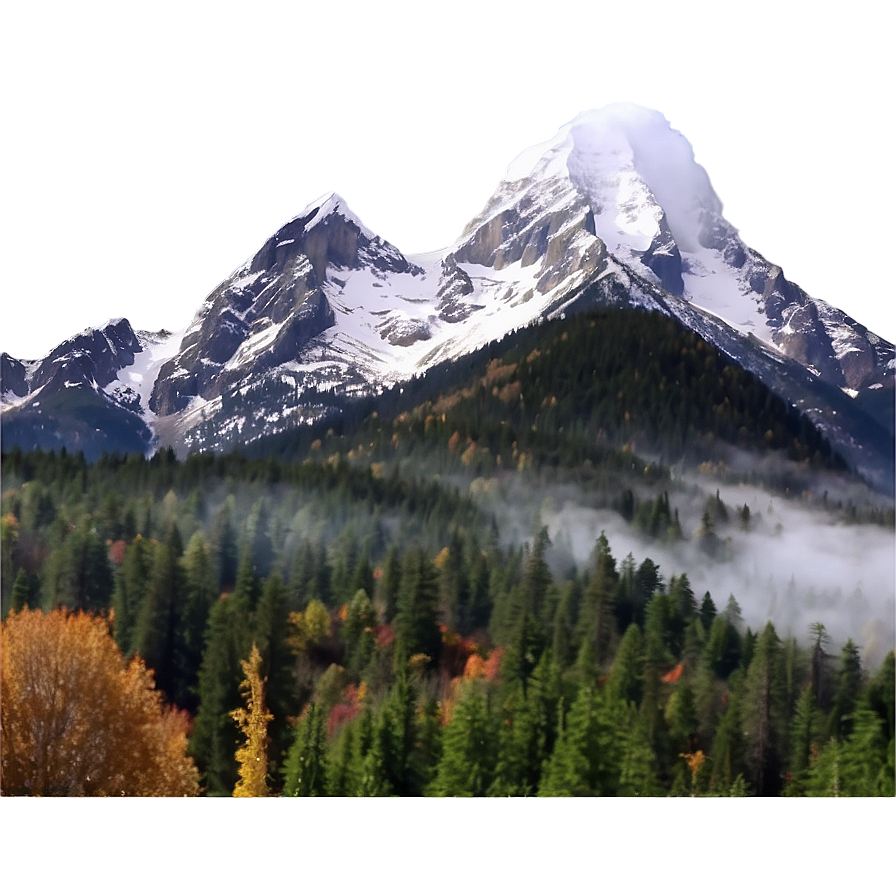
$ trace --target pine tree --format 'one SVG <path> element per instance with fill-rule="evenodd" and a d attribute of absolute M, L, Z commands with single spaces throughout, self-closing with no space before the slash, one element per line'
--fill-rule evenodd
<path fill-rule="evenodd" d="M 295 729 L 293 742 L 289 750 L 283 771 L 284 785 L 283 795 L 295 797 L 328 796 L 328 764 L 324 714 L 320 707 L 312 702 L 307 708 Z M 333 795 L 349 795 L 342 789 L 345 785 L 342 780 L 337 780 Z"/>
<path fill-rule="evenodd" d="M 134 642 L 135 632 L 148 585 L 149 573 L 152 563 L 153 545 L 138 534 L 127 547 L 123 561 L 116 574 L 112 598 L 114 613 L 114 632 L 116 641 L 125 655 L 130 656 L 135 652 L 137 646 Z"/>
<path fill-rule="evenodd" d="M 246 742 L 237 749 L 235 756 L 239 778 L 233 792 L 233 797 L 263 797 L 271 795 L 267 783 L 267 727 L 272 718 L 264 705 L 264 691 L 261 673 L 261 656 L 254 642 L 248 661 L 240 661 L 245 678 L 239 687 L 247 706 L 237 708 L 231 714 Z"/>
<path fill-rule="evenodd" d="M 628 706 L 626 721 L 617 728 L 619 743 L 619 783 L 617 792 L 619 796 L 661 796 L 663 792 L 660 782 L 656 756 L 651 746 L 645 718 L 637 709 L 633 703 Z"/>
<path fill-rule="evenodd" d="M 620 746 L 615 734 L 620 726 L 621 714 L 628 715 L 624 705 L 604 699 L 590 687 L 582 687 L 561 727 L 552 753 L 545 766 L 539 789 L 539 796 L 591 796 L 614 795 L 619 789 Z"/>
<path fill-rule="evenodd" d="M 786 718 L 781 646 L 773 625 L 769 621 L 756 641 L 755 650 L 746 676 L 743 719 L 747 751 L 746 756 L 752 782 L 758 795 L 777 795 L 781 785 Z"/>
<path fill-rule="evenodd" d="M 616 699 L 638 707 L 641 701 L 643 673 L 644 669 L 644 641 L 640 628 L 633 622 L 627 629 L 621 641 L 607 680 L 607 692 Z"/>
<path fill-rule="evenodd" d="M 230 591 L 235 585 L 239 563 L 239 552 L 233 518 L 235 512 L 233 499 L 230 495 L 219 512 L 214 522 L 211 540 L 213 558 L 218 570 L 218 592 Z"/>
<path fill-rule="evenodd" d="M 169 529 L 168 539 L 155 550 L 146 593 L 137 623 L 133 642 L 135 650 L 155 673 L 158 686 L 171 701 L 183 706 L 188 695 L 186 676 L 183 617 L 185 588 L 183 570 L 180 562 L 182 544 L 178 527 L 174 523 Z"/>
<path fill-rule="evenodd" d="M 841 741 L 852 731 L 851 715 L 857 703 L 862 687 L 862 668 L 858 649 L 852 639 L 848 639 L 842 650 L 829 725 L 830 734 Z"/>
<path fill-rule="evenodd" d="M 26 608 L 31 597 L 31 589 L 28 575 L 24 569 L 20 568 L 17 573 L 13 583 L 10 606 L 13 612 L 19 612 Z"/>
<path fill-rule="evenodd" d="M 601 533 L 594 551 L 594 570 L 584 594 L 577 626 L 580 644 L 586 645 L 598 669 L 602 669 L 608 658 L 615 625 L 613 606 L 619 580 L 614 559 L 611 554 L 605 534 Z"/>
<path fill-rule="evenodd" d="M 395 669 L 399 672 L 405 668 L 410 658 L 416 655 L 427 656 L 430 666 L 437 666 L 441 651 L 441 634 L 438 624 L 438 585 L 437 570 L 423 550 L 417 546 L 406 553 L 402 569 L 398 608 L 395 620 Z"/>
<path fill-rule="evenodd" d="M 549 719 L 547 702 L 541 689 L 532 688 L 527 696 L 521 687 L 517 686 L 507 701 L 503 710 L 504 724 L 499 730 L 498 741 L 498 753 L 494 779 L 488 791 L 490 796 L 534 796 L 537 792 L 543 764 L 548 755 Z"/>
<path fill-rule="evenodd" d="M 743 698 L 744 678 L 742 670 L 736 670 L 729 679 L 729 690 L 726 701 L 727 705 L 716 729 L 711 752 L 712 764 L 710 783 L 713 792 L 725 795 L 729 794 L 738 781 L 743 779 L 747 771 L 745 762 L 746 744 L 743 731 Z"/>
<path fill-rule="evenodd" d="M 273 716 L 269 729 L 269 744 L 272 782 L 276 789 L 281 784 L 280 769 L 284 756 L 292 740 L 292 731 L 288 720 L 297 714 L 301 705 L 297 701 L 297 692 L 294 668 L 294 656 L 288 642 L 289 631 L 286 589 L 278 572 L 272 572 L 265 581 L 254 617 L 254 636 L 262 658 L 262 675 L 266 684 L 267 704 Z"/>
<path fill-rule="evenodd" d="M 383 608 L 383 620 L 386 624 L 391 623 L 397 611 L 401 580 L 401 558 L 397 546 L 392 544 L 387 553 L 383 567 L 383 572 L 377 590 L 378 599 Z"/>
<path fill-rule="evenodd" d="M 234 754 L 238 733 L 231 714 L 240 704 L 241 658 L 249 652 L 250 614 L 247 595 L 236 592 L 216 603 L 210 612 L 204 652 L 199 674 L 199 708 L 189 748 L 205 778 L 207 790 L 212 795 L 231 794 L 237 779 L 237 770 Z"/>
<path fill-rule="evenodd" d="M 819 742 L 820 716 L 812 687 L 809 683 L 803 690 L 797 703 L 791 723 L 790 750 L 790 759 L 786 792 L 793 795 L 800 795 L 804 793 L 806 778 L 813 752 L 817 747 Z"/>
<path fill-rule="evenodd" d="M 479 687 L 469 687 L 455 707 L 450 721 L 444 730 L 442 752 L 436 775 L 428 791 L 429 796 L 485 796 L 493 781 L 498 742 L 496 729 L 489 712 L 488 703 L 484 693 Z"/>

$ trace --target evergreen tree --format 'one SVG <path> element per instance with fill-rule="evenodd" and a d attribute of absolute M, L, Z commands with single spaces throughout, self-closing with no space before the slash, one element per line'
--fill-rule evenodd
<path fill-rule="evenodd" d="M 717 610 L 708 590 L 704 595 L 699 612 L 699 617 L 705 631 L 709 632 L 713 622 L 717 614 Z"/>
<path fill-rule="evenodd" d="M 785 741 L 786 698 L 784 689 L 781 644 L 770 621 L 756 640 L 755 649 L 746 677 L 743 714 L 747 764 L 750 771 L 750 778 L 758 795 L 775 795 L 780 791 Z"/>
<path fill-rule="evenodd" d="M 615 625 L 613 606 L 619 579 L 616 568 L 605 534 L 601 533 L 595 549 L 594 570 L 583 597 L 578 623 L 579 644 L 586 645 L 598 669 L 602 668 L 609 657 L 610 647 Z"/>
<path fill-rule="evenodd" d="M 633 622 L 627 629 L 621 641 L 607 680 L 607 691 L 615 699 L 639 707 L 641 700 L 643 671 L 644 673 L 644 641 L 640 628 Z"/>
<path fill-rule="evenodd" d="M 138 535 L 127 547 L 122 563 L 116 574 L 112 598 L 114 614 L 114 623 L 113 628 L 116 641 L 125 655 L 130 657 L 135 651 L 134 634 L 145 597 L 152 560 L 152 544 Z"/>
<path fill-rule="evenodd" d="M 438 664 L 441 651 L 441 634 L 438 624 L 438 585 L 437 570 L 421 547 L 409 549 L 405 556 L 401 576 L 401 587 L 395 623 L 395 669 L 399 672 L 406 667 L 408 660 L 415 655 L 425 655 L 433 667 Z"/>
<path fill-rule="evenodd" d="M 862 687 L 862 669 L 858 648 L 850 638 L 842 649 L 829 726 L 831 736 L 842 740 L 852 731 L 852 722 L 851 715 L 857 703 Z"/>
<path fill-rule="evenodd" d="M 173 702 L 182 707 L 189 698 L 185 653 L 183 620 L 185 587 L 183 570 L 180 561 L 182 545 L 177 525 L 172 523 L 166 541 L 155 549 L 146 594 L 136 626 L 133 643 L 135 650 L 155 673 L 158 688 Z"/>
<path fill-rule="evenodd" d="M 804 794 L 807 774 L 814 749 L 819 745 L 820 716 L 812 687 L 810 683 L 803 690 L 796 707 L 791 723 L 790 752 L 787 793 L 794 795 Z"/>
<path fill-rule="evenodd" d="M 521 687 L 517 686 L 507 701 L 503 710 L 504 722 L 498 732 L 498 753 L 494 779 L 488 791 L 490 796 L 534 796 L 537 792 L 543 764 L 548 755 L 549 719 L 545 695 L 532 689 L 527 696 Z"/>
<path fill-rule="evenodd" d="M 599 796 L 614 795 L 619 789 L 620 746 L 616 736 L 622 714 L 628 716 L 624 706 L 604 699 L 590 687 L 582 687 L 561 727 L 551 755 L 546 764 L 539 788 L 539 796 Z"/>
<path fill-rule="evenodd" d="M 577 618 L 581 599 L 581 588 L 577 580 L 565 583 L 555 610 L 551 628 L 552 637 L 551 644 L 551 653 L 557 663 L 565 668 L 571 664 L 575 655 L 574 651 L 575 637 L 575 622 Z"/>
<path fill-rule="evenodd" d="M 234 754 L 238 733 L 231 714 L 240 704 L 241 658 L 249 652 L 250 615 L 247 596 L 237 591 L 215 604 L 210 612 L 204 652 L 199 674 L 199 709 L 190 743 L 190 751 L 205 779 L 207 791 L 211 796 L 231 794 L 238 776 Z"/>
<path fill-rule="evenodd" d="M 493 782 L 495 762 L 498 751 L 498 741 L 496 727 L 490 715 L 485 693 L 478 687 L 469 687 L 455 707 L 452 717 L 444 730 L 442 753 L 435 777 L 427 793 L 431 796 L 486 796 Z"/>
<path fill-rule="evenodd" d="M 272 779 L 275 787 L 281 786 L 280 769 L 286 752 L 292 740 L 292 731 L 288 720 L 298 714 L 299 707 L 294 668 L 294 657 L 288 643 L 288 618 L 286 589 L 278 572 L 272 572 L 265 581 L 254 618 L 254 634 L 262 659 L 261 671 L 266 684 L 267 704 L 273 716 L 269 729 L 269 746 L 272 768 Z"/>
<path fill-rule="evenodd" d="M 736 670 L 729 679 L 730 690 L 727 695 L 725 712 L 722 716 L 716 729 L 711 752 L 712 764 L 710 783 L 713 792 L 728 795 L 739 780 L 743 780 L 747 770 L 745 761 L 746 745 L 743 730 L 743 693 L 744 683 L 742 670 Z"/>
<path fill-rule="evenodd" d="M 239 551 L 233 517 L 235 512 L 234 507 L 234 501 L 231 495 L 226 501 L 217 515 L 213 524 L 211 541 L 213 558 L 218 570 L 218 592 L 230 591 L 235 585 L 239 563 Z"/>
<path fill-rule="evenodd" d="M 31 598 L 31 589 L 28 575 L 24 569 L 20 568 L 17 573 L 13 583 L 10 606 L 13 612 L 19 612 L 26 608 Z"/>
<path fill-rule="evenodd" d="M 891 650 L 878 670 L 868 684 L 865 695 L 865 705 L 872 711 L 877 713 L 881 721 L 884 738 L 889 742 L 893 741 L 896 730 L 896 713 L 894 705 L 896 701 L 896 653 Z"/>
<path fill-rule="evenodd" d="M 380 579 L 377 591 L 378 599 L 383 609 L 383 621 L 388 624 L 392 622 L 397 611 L 399 598 L 401 579 L 401 559 L 397 545 L 393 544 L 389 548 L 384 562 L 382 575 Z"/>
<path fill-rule="evenodd" d="M 183 575 L 183 609 L 179 624 L 182 649 L 182 671 L 183 680 L 180 691 L 184 707 L 194 714 L 198 708 L 198 673 L 201 663 L 209 614 L 218 596 L 217 591 L 218 578 L 213 565 L 209 546 L 201 532 L 196 531 L 191 538 L 181 560 Z"/>
<path fill-rule="evenodd" d="M 359 791 L 361 762 L 357 749 L 357 737 L 358 723 L 350 722 L 342 726 L 327 756 L 327 786 L 328 796 L 355 796 Z"/>
<path fill-rule="evenodd" d="M 624 723 L 616 730 L 619 741 L 619 782 L 617 794 L 621 796 L 659 796 L 663 795 L 656 758 L 651 745 L 645 717 L 639 712 L 634 704 L 630 703 Z"/>
<path fill-rule="evenodd" d="M 330 795 L 328 788 L 328 762 L 324 714 L 320 707 L 312 702 L 307 708 L 295 729 L 293 741 L 288 753 L 283 771 L 284 784 L 283 795 L 294 797 L 325 796 Z M 347 795 L 346 790 L 336 789 L 332 795 Z M 346 782 L 342 779 L 336 782 L 337 787 L 344 787 Z M 349 737 L 348 742 L 350 749 L 352 741 Z"/>

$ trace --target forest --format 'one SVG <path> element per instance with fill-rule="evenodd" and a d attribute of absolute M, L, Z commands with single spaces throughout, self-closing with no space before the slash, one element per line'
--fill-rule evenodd
<path fill-rule="evenodd" d="M 723 571 L 746 533 L 772 527 L 747 505 L 728 504 L 717 489 L 683 484 L 684 468 L 727 482 L 752 482 L 843 527 L 892 534 L 893 505 L 854 484 L 818 430 L 711 348 L 661 317 L 603 312 L 572 324 L 556 322 L 486 349 L 461 369 L 439 371 L 313 428 L 250 444 L 244 453 L 105 457 L 90 464 L 79 453 L 12 450 L 2 458 L 2 794 L 377 796 L 894 796 L 894 656 L 892 644 L 868 665 L 858 638 L 836 636 L 819 620 L 795 630 L 746 623 L 736 594 L 694 588 L 690 556 Z M 644 550 L 619 554 L 616 529 L 598 534 L 584 557 L 545 523 L 545 510 L 559 493 L 613 516 Z M 655 558 L 686 545 L 677 569 Z M 109 757 L 87 768 L 85 755 Z"/>

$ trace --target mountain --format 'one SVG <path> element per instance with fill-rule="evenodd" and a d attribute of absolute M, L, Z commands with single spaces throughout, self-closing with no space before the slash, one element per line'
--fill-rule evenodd
<path fill-rule="evenodd" d="M 351 396 L 376 393 L 539 320 L 599 306 L 640 307 L 670 315 L 750 371 L 787 402 L 805 412 L 853 467 L 880 488 L 892 489 L 894 346 L 837 309 L 808 295 L 739 238 L 687 140 L 658 113 L 623 103 L 579 115 L 551 140 L 518 156 L 486 205 L 449 248 L 409 257 L 368 229 L 337 194 L 327 194 L 285 225 L 206 299 L 183 334 L 139 334 L 123 320 L 80 334 L 37 363 L 3 357 L 3 444 L 47 444 L 49 431 L 60 444 L 114 447 L 119 428 L 128 434 L 128 445 L 172 444 L 180 451 L 225 448 L 331 415 Z M 63 398 L 70 391 L 90 397 L 93 419 L 118 420 L 111 434 L 82 431 L 83 396 L 69 408 Z"/>

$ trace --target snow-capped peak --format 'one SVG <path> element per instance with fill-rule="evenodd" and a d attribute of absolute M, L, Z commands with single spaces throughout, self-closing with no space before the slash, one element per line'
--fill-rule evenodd
<path fill-rule="evenodd" d="M 696 163 L 691 145 L 681 133 L 675 130 L 661 113 L 631 103 L 615 103 L 600 109 L 582 113 L 562 127 L 553 139 L 527 150 L 509 166 L 505 180 L 511 182 L 533 177 L 537 178 L 561 175 L 569 178 L 589 202 L 597 215 L 613 214 L 605 229 L 611 251 L 615 246 L 614 232 L 629 237 L 652 237 L 655 231 L 655 210 L 664 213 L 671 234 L 682 251 L 697 251 L 704 211 L 721 215 L 722 206 L 703 167 Z M 639 221 L 640 213 L 646 212 L 652 221 Z"/>
<path fill-rule="evenodd" d="M 375 238 L 375 234 L 366 227 L 360 219 L 350 208 L 344 198 L 335 192 L 330 191 L 308 205 L 292 221 L 303 221 L 305 230 L 307 232 L 333 215 L 337 215 L 345 220 L 355 224 L 362 233 L 369 239 Z"/>

